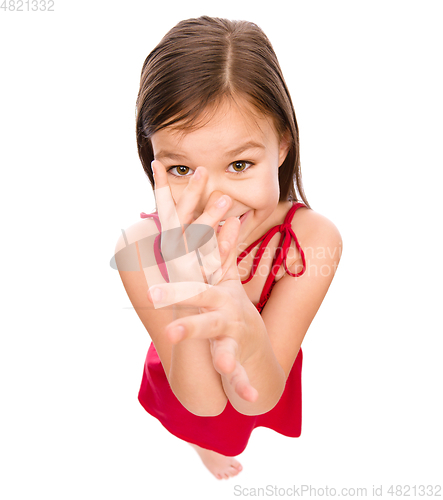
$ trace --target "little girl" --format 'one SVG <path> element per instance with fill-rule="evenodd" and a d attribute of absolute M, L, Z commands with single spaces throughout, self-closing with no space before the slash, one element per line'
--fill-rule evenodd
<path fill-rule="evenodd" d="M 131 302 L 152 340 L 146 359 L 139 396 L 140 404 L 169 431 L 195 448 L 208 469 L 218 479 L 233 477 L 243 469 L 235 457 L 244 450 L 254 427 L 265 426 L 291 438 L 301 435 L 301 399 L 302 341 L 329 288 L 340 258 L 342 241 L 335 224 L 311 209 L 304 194 L 300 169 L 298 128 L 291 99 L 271 44 L 259 27 L 249 22 L 203 17 L 180 22 L 162 40 L 144 61 L 137 103 L 136 131 L 139 156 L 156 195 L 156 211 L 128 229 L 116 245 L 116 253 L 130 242 L 138 242 L 148 234 L 164 236 L 161 231 L 173 211 L 183 227 L 199 223 L 213 229 L 220 253 L 221 279 L 203 293 L 176 300 L 179 306 L 155 307 L 162 303 L 170 304 L 175 285 L 169 282 L 165 244 L 159 249 L 159 238 L 147 251 L 157 255 L 160 297 L 155 295 L 152 283 L 148 283 L 138 247 L 139 272 L 118 269 Z M 177 307 L 188 312 L 177 317 Z M 298 201 L 295 184 L 302 201 Z"/>

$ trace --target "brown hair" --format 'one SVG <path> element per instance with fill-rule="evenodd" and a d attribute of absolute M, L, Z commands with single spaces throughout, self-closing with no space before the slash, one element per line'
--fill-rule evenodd
<path fill-rule="evenodd" d="M 264 115 L 272 117 L 275 128 L 280 139 L 289 131 L 291 145 L 286 158 L 279 170 L 280 201 L 299 201 L 294 186 L 294 180 L 303 202 L 310 208 L 303 190 L 300 166 L 299 139 L 298 127 L 292 101 L 271 43 L 261 29 L 254 23 L 243 21 L 234 21 L 204 16 L 199 18 L 181 21 L 167 33 L 158 45 L 148 56 L 143 65 L 137 102 L 136 131 L 138 152 L 144 170 L 154 190 L 151 162 L 154 158 L 150 137 L 156 132 L 175 123 L 183 130 L 201 126 L 198 121 L 209 108 L 215 109 L 224 98 L 243 97 Z"/>

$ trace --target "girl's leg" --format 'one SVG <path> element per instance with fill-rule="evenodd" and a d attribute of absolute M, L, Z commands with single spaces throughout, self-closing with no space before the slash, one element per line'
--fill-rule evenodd
<path fill-rule="evenodd" d="M 242 466 L 235 458 L 222 455 L 213 451 L 199 447 L 199 446 L 189 443 L 196 450 L 207 469 L 218 479 L 227 479 L 230 477 L 236 476 L 242 470 Z"/>

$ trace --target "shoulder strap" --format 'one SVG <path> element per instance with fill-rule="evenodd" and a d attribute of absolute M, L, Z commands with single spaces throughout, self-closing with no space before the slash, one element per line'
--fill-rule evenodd
<path fill-rule="evenodd" d="M 300 202 L 293 202 L 293 204 L 292 206 L 288 212 L 285 218 L 284 223 L 291 223 L 292 221 L 293 216 L 297 210 L 298 209 L 302 207 L 303 207 L 307 208 L 305 204 Z"/>
<path fill-rule="evenodd" d="M 262 291 L 259 304 L 256 305 L 260 312 L 263 308 L 270 296 L 272 289 L 275 284 L 275 277 L 283 262 L 285 270 L 290 276 L 295 277 L 301 276 L 306 271 L 306 263 L 304 253 L 300 246 L 296 236 L 292 229 L 292 219 L 297 209 L 307 206 L 302 203 L 293 202 L 293 205 L 288 212 L 286 216 L 283 224 L 276 226 L 270 230 L 271 237 L 277 232 L 281 232 L 281 236 L 272 264 L 271 269 Z M 296 274 L 292 274 L 287 268 L 286 259 L 291 243 L 291 238 L 293 238 L 302 258 L 303 266 L 302 270 Z M 249 276 L 245 283 L 253 277 L 258 263 L 254 266 L 257 256 L 259 261 L 264 251 L 261 245 L 254 259 L 253 267 Z"/>
<path fill-rule="evenodd" d="M 261 243 L 259 248 L 254 258 L 250 273 L 247 279 L 241 282 L 244 284 L 250 281 L 255 274 L 258 265 L 265 250 L 267 245 L 274 235 L 278 232 L 282 233 L 281 237 L 271 271 L 270 277 L 274 270 L 274 269 L 279 269 L 280 265 L 284 261 L 285 270 L 293 276 L 287 269 L 286 264 L 286 257 L 290 245 L 291 235 L 295 240 L 297 248 L 300 250 L 297 239 L 292 230 L 291 222 L 294 214 L 298 208 L 307 207 L 303 203 L 293 202 L 293 206 L 289 210 L 284 220 L 283 224 L 277 225 L 273 227 L 261 237 L 254 242 L 237 257 L 237 264 L 256 247 L 258 243 Z M 274 263 L 276 266 L 279 260 L 279 266 L 275 268 Z M 275 278 L 276 271 L 272 277 L 272 279 Z M 303 261 L 304 263 L 304 255 L 302 255 Z M 280 255 L 282 256 L 280 260 Z"/>

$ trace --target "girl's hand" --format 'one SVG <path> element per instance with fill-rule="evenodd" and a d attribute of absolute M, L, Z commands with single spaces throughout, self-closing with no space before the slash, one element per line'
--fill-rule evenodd
<path fill-rule="evenodd" d="M 246 294 L 240 280 L 237 267 L 237 241 L 241 222 L 235 217 L 229 217 L 222 227 L 217 239 L 220 262 L 220 266 L 216 286 L 192 280 L 176 280 L 177 282 L 158 285 L 149 289 L 148 299 L 159 307 L 177 303 L 181 306 L 190 306 L 199 307 L 202 314 L 183 317 L 169 324 L 166 329 L 166 334 L 173 344 L 192 338 L 205 338 L 209 340 L 214 367 L 227 383 L 231 385 L 237 394 L 246 401 L 254 402 L 259 395 L 251 385 L 243 365 L 256 350 L 254 338 L 266 334 L 266 329 L 260 315 Z M 206 181 L 206 171 L 201 166 L 198 170 L 201 174 L 200 179 L 193 177 L 183 192 L 176 206 L 170 191 L 165 168 L 159 161 L 154 161 L 157 208 L 162 227 L 162 241 L 166 230 L 176 227 L 180 224 L 205 224 L 217 230 L 218 223 L 229 209 L 232 200 L 226 195 L 227 203 L 224 207 L 218 207 L 210 200 L 205 208 L 204 213 L 194 221 L 193 214 L 200 198 Z M 177 230 L 171 240 L 178 244 Z M 177 267 L 174 271 L 177 277 L 181 270 Z M 156 290 L 161 292 L 161 298 L 155 295 Z M 183 269 L 182 274 L 189 274 L 187 269 Z M 194 293 L 189 294 L 191 288 Z"/>
<path fill-rule="evenodd" d="M 221 280 L 221 259 L 219 249 L 219 243 L 222 247 L 223 233 L 220 234 L 220 240 L 217 239 L 217 230 L 219 222 L 229 209 L 231 202 L 229 197 L 220 192 L 213 192 L 202 214 L 196 220 L 193 215 L 199 210 L 198 206 L 206 181 L 206 172 L 204 168 L 199 167 L 181 195 L 177 205 L 172 196 L 168 181 L 168 175 L 164 166 L 157 160 L 152 162 L 152 167 L 154 172 L 155 192 L 158 214 L 161 225 L 161 249 L 168 271 L 170 283 L 182 284 L 186 282 L 186 286 L 176 287 L 175 294 L 175 302 L 179 302 L 184 299 L 202 292 L 209 287 L 205 284 L 214 285 Z M 220 197 L 225 205 L 219 205 Z M 154 299 L 154 306 L 159 307 L 158 303 Z M 162 307 L 169 304 L 162 303 Z"/>

